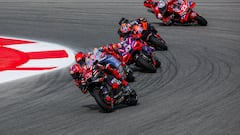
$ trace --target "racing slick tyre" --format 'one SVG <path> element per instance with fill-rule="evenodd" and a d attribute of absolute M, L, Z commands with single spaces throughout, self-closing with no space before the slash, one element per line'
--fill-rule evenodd
<path fill-rule="evenodd" d="M 126 81 L 130 82 L 134 82 L 135 81 L 135 77 L 133 76 L 133 72 L 129 72 L 127 75 Z"/>
<path fill-rule="evenodd" d="M 207 20 L 201 16 L 197 16 L 195 19 L 197 20 L 198 24 L 202 26 L 206 26 L 207 24 Z"/>
<path fill-rule="evenodd" d="M 130 82 L 134 82 L 135 80 L 134 74 L 132 69 L 127 65 L 125 66 L 123 66 L 124 73 L 126 74 L 126 79 L 125 77 L 126 81 Z"/>
<path fill-rule="evenodd" d="M 112 102 L 110 103 L 106 103 L 104 100 L 104 96 L 101 92 L 100 94 L 98 88 L 94 88 L 92 93 L 95 99 L 95 100 L 99 106 L 102 111 L 107 112 L 112 112 L 114 110 L 114 106 Z"/>
<path fill-rule="evenodd" d="M 129 96 L 129 102 L 128 100 L 127 105 L 131 106 L 136 105 L 137 105 L 138 101 L 138 98 L 135 90 L 132 90 L 132 91 Z"/>
<path fill-rule="evenodd" d="M 149 41 L 152 46 L 157 50 L 165 51 L 168 50 L 168 46 L 167 48 L 166 43 L 162 38 L 158 38 L 152 35 L 151 37 L 150 35 Z"/>
<path fill-rule="evenodd" d="M 150 63 L 140 56 L 140 58 L 139 56 L 136 63 L 138 64 L 136 65 L 142 68 L 147 72 L 151 73 L 155 73 L 156 72 L 156 68 L 154 64 L 152 63 Z"/>
<path fill-rule="evenodd" d="M 161 67 L 161 63 L 159 59 L 155 56 L 154 57 L 154 58 L 156 62 L 155 68 L 156 67 L 157 68 Z"/>

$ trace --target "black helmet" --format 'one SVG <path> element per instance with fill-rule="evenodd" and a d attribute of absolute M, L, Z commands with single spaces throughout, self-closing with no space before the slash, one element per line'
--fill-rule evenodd
<path fill-rule="evenodd" d="M 140 17 L 136 20 L 139 22 L 147 22 L 147 19 L 143 17 Z"/>
<path fill-rule="evenodd" d="M 85 63 L 85 57 L 86 57 L 84 53 L 82 52 L 78 52 L 75 56 L 75 61 L 79 64 L 81 65 Z"/>
<path fill-rule="evenodd" d="M 128 23 L 129 21 L 129 20 L 123 17 L 122 17 L 119 22 L 118 24 L 121 25 L 123 23 Z"/>

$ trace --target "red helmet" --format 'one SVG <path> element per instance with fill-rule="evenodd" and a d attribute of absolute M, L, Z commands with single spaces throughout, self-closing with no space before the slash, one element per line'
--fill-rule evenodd
<path fill-rule="evenodd" d="M 83 64 L 85 61 L 85 54 L 82 52 L 78 52 L 75 56 L 75 61 L 80 64 Z"/>
<path fill-rule="evenodd" d="M 141 38 L 142 35 L 141 34 L 143 30 L 144 29 L 140 26 L 142 25 L 134 25 L 132 29 L 132 37 L 135 38 Z"/>
<path fill-rule="evenodd" d="M 141 23 L 142 22 L 147 22 L 147 19 L 143 17 L 139 17 L 138 19 L 137 17 L 137 21 Z"/>
<path fill-rule="evenodd" d="M 81 68 L 79 64 L 75 64 L 70 67 L 70 72 L 71 74 L 80 73 L 81 72 Z"/>
<path fill-rule="evenodd" d="M 122 23 L 120 28 L 120 32 L 124 33 L 128 33 L 131 29 L 130 30 L 130 25 L 125 23 Z"/>

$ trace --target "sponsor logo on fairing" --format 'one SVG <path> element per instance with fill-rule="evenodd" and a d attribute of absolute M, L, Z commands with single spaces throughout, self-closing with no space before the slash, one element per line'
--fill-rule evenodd
<path fill-rule="evenodd" d="M 63 46 L 56 44 L 45 42 L 32 40 L 24 39 L 9 37 L 4 37 L 0 36 L 0 53 L 1 51 L 0 58 L 0 83 L 1 83 L 22 78 L 48 72 L 69 66 L 70 64 L 74 62 L 74 55 L 72 50 Z"/>

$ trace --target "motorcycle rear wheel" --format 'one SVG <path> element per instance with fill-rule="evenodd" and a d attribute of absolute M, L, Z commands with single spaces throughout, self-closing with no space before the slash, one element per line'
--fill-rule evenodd
<path fill-rule="evenodd" d="M 168 50 L 168 46 L 167 48 L 166 43 L 162 38 L 158 38 L 152 35 L 151 37 L 150 35 L 149 41 L 150 43 L 156 50 L 160 50 L 164 51 Z"/>
<path fill-rule="evenodd" d="M 155 56 L 154 57 L 155 61 L 156 59 L 156 66 L 155 64 L 156 68 L 160 68 L 161 67 L 161 63 L 159 59 Z"/>
<path fill-rule="evenodd" d="M 99 106 L 102 111 L 107 112 L 112 112 L 114 109 L 114 105 L 112 104 L 107 104 L 104 100 L 104 99 L 103 95 L 98 92 L 98 88 L 94 88 L 93 92 L 92 93 L 95 99 L 95 100 Z"/>
<path fill-rule="evenodd" d="M 135 77 L 133 76 L 133 72 L 129 72 L 127 76 L 126 81 L 130 82 L 134 82 L 135 81 Z"/>
<path fill-rule="evenodd" d="M 129 96 L 129 100 L 127 104 L 128 105 L 130 106 L 137 105 L 138 101 L 138 98 L 135 90 L 132 90 L 132 91 Z"/>
<path fill-rule="evenodd" d="M 197 16 L 195 19 L 197 20 L 198 24 L 202 26 L 206 26 L 207 24 L 207 20 L 201 16 Z"/>
<path fill-rule="evenodd" d="M 154 64 L 152 63 L 147 62 L 145 59 L 140 56 L 137 60 L 137 62 L 136 62 L 138 66 L 140 66 L 142 68 L 147 72 L 151 73 L 155 73 L 156 72 L 156 68 Z"/>

